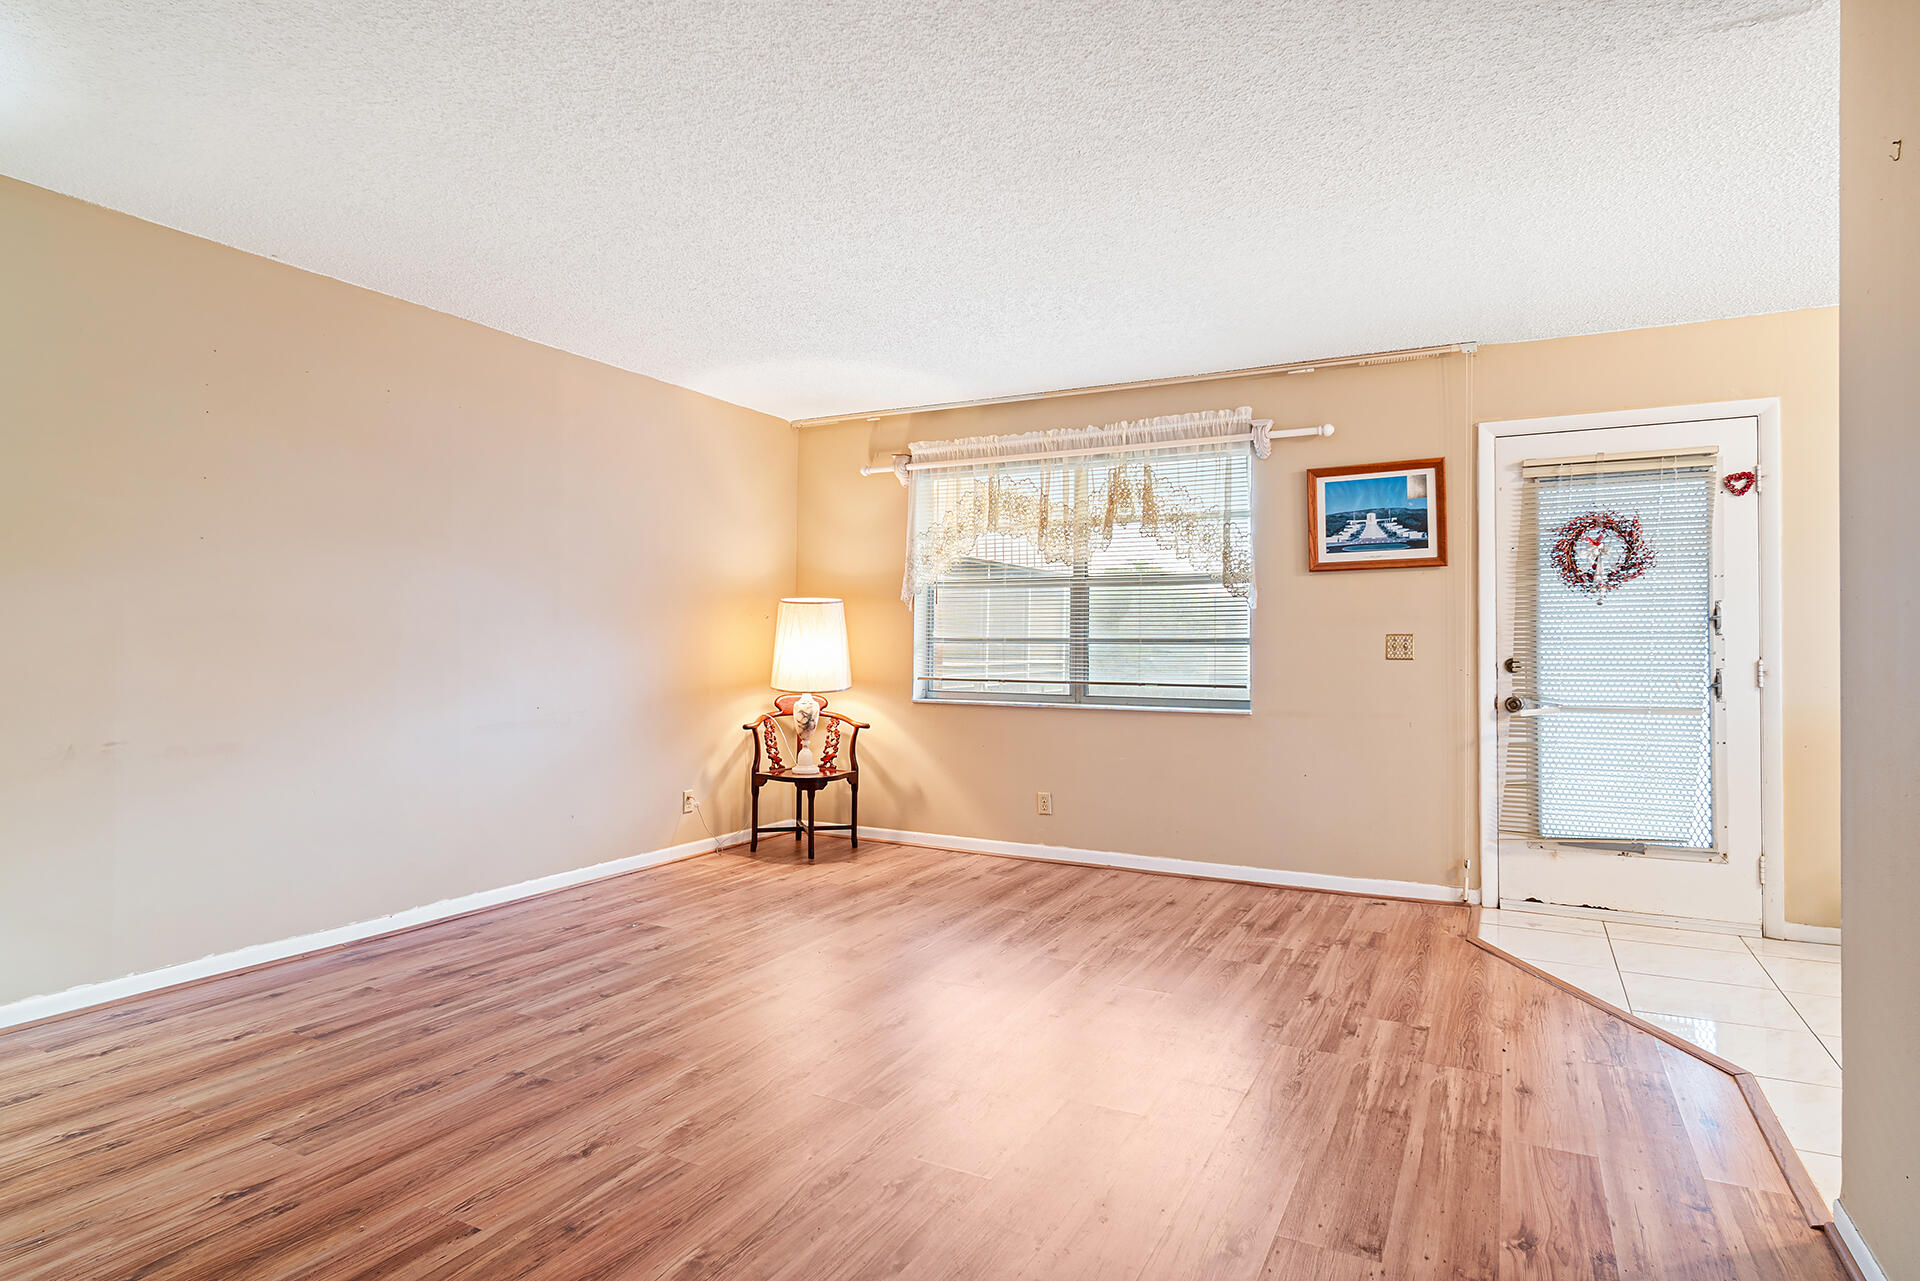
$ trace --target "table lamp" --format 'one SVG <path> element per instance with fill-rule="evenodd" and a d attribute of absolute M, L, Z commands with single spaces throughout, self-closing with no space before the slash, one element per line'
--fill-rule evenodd
<path fill-rule="evenodd" d="M 792 774 L 811 775 L 820 773 L 809 744 L 823 703 L 815 694 L 850 689 L 851 683 L 843 600 L 839 598 L 789 598 L 780 600 L 777 616 L 771 684 L 775 690 L 800 695 L 790 703 L 795 724 L 796 752 Z M 776 707 L 787 700 L 776 699 Z"/>

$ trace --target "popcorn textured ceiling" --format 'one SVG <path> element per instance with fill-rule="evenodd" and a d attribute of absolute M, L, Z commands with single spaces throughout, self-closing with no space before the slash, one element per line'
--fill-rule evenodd
<path fill-rule="evenodd" d="M 1512 341 L 1825 305 L 1837 299 L 1838 0 L 1340 0 L 901 4 L 878 0 L 630 4 L 359 0 L 320 5 L 279 0 L 14 0 L 0 12 L 0 173 L 788 418 L 1178 374 L 1455 340 Z"/>

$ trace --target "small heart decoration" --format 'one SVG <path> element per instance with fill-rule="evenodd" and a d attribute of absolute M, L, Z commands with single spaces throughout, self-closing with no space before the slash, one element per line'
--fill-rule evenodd
<path fill-rule="evenodd" d="M 1722 483 L 1727 492 L 1736 497 L 1744 496 L 1754 488 L 1757 483 L 1757 473 L 1752 470 L 1727 474 Z"/>

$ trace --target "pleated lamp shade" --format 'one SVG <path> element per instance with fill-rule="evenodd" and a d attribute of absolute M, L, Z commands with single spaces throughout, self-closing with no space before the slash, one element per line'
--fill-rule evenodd
<path fill-rule="evenodd" d="M 815 693 L 846 690 L 852 686 L 843 600 L 839 598 L 788 598 L 780 601 L 777 614 L 771 686 L 778 691 L 801 693 Z"/>

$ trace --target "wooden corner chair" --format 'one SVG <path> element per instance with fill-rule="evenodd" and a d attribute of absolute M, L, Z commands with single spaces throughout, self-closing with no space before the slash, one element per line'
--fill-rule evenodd
<path fill-rule="evenodd" d="M 859 731 L 871 725 L 825 709 L 824 697 L 815 741 L 819 774 L 803 775 L 793 774 L 788 742 L 780 722 L 791 719 L 796 695 L 783 695 L 775 700 L 776 711 L 762 714 L 744 726 L 753 743 L 754 756 L 751 780 L 751 822 L 750 851 L 757 851 L 760 834 L 792 830 L 797 843 L 805 834 L 808 860 L 814 859 L 814 833 L 818 830 L 849 832 L 853 848 L 858 848 L 858 789 L 857 740 Z M 760 790 L 766 783 L 778 781 L 795 785 L 795 821 L 762 827 L 759 820 Z M 815 800 L 820 789 L 843 779 L 850 787 L 850 822 L 843 824 L 815 823 Z"/>

